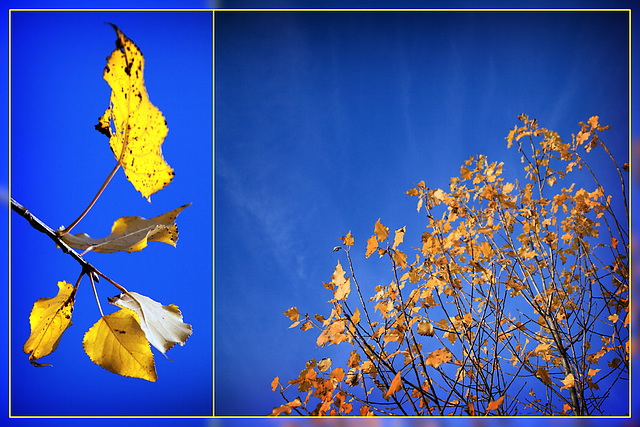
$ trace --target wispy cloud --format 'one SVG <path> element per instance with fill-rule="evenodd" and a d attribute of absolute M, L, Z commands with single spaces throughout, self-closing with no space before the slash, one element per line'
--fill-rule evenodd
<path fill-rule="evenodd" d="M 300 212 L 293 200 L 285 200 L 265 185 L 261 187 L 249 186 L 239 171 L 227 161 L 218 157 L 216 161 L 216 177 L 223 180 L 222 188 L 229 196 L 238 212 L 245 214 L 249 220 L 255 220 L 258 229 L 262 230 L 265 238 L 271 242 L 269 250 L 281 269 L 289 274 L 293 274 L 295 279 L 305 279 L 305 270 L 306 258 L 299 243 L 296 239 L 296 225 L 300 218 L 296 212 Z"/>

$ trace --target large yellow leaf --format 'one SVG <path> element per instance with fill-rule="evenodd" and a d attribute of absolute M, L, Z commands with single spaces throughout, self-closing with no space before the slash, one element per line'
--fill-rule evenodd
<path fill-rule="evenodd" d="M 150 344 L 152 345 L 164 354 L 177 343 L 183 345 L 192 332 L 191 325 L 184 323 L 181 313 L 177 306 L 172 304 L 165 306 L 143 295 L 133 292 L 128 292 L 109 299 L 110 303 L 132 310 L 136 313 L 141 328 Z"/>
<path fill-rule="evenodd" d="M 113 373 L 134 378 L 140 378 L 150 381 L 155 382 L 157 378 L 153 356 L 148 342 L 133 311 L 123 307 L 118 311 L 103 317 L 87 331 L 84 337 L 83 344 L 86 353 L 94 363 Z"/>
<path fill-rule="evenodd" d="M 72 285 L 63 281 L 58 283 L 59 290 L 57 295 L 53 298 L 41 298 L 35 302 L 30 317 L 31 332 L 30 336 L 24 345 L 23 351 L 29 355 L 29 361 L 36 366 L 51 366 L 44 364 L 40 364 L 35 361 L 51 353 L 56 349 L 62 335 L 67 328 L 72 324 L 71 319 L 75 297 L 75 293 Z"/>
<path fill-rule="evenodd" d="M 102 253 L 111 253 L 121 251 L 133 252 L 141 250 L 147 246 L 147 242 L 152 241 L 163 242 L 175 246 L 178 238 L 178 229 L 174 221 L 179 213 L 191 204 L 190 203 L 163 214 L 150 219 L 134 216 L 120 218 L 113 223 L 111 235 L 100 239 L 95 239 L 84 233 L 73 235 L 69 234 L 62 236 L 63 241 L 75 249 L 87 251 L 91 250 Z"/>
<path fill-rule="evenodd" d="M 129 181 L 149 200 L 151 195 L 167 186 L 173 179 L 174 171 L 165 161 L 162 155 L 161 146 L 168 131 L 166 122 L 160 110 L 150 102 L 143 80 L 144 57 L 136 45 L 120 31 L 118 27 L 112 25 L 117 34 L 116 48 L 107 59 L 107 64 L 102 75 L 112 89 L 109 107 L 96 125 L 96 129 L 110 138 L 110 146 L 116 158 L 121 164 Z"/>

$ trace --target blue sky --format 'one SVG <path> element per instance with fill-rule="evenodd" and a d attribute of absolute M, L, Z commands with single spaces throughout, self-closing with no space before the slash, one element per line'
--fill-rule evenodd
<path fill-rule="evenodd" d="M 595 114 L 613 128 L 606 137 L 619 159 L 627 158 L 628 124 L 628 36 L 626 14 L 549 12 L 257 12 L 217 12 L 216 17 L 216 363 L 216 390 L 225 390 L 216 397 L 216 413 L 259 415 L 279 404 L 279 396 L 268 388 L 275 375 L 284 380 L 295 379 L 307 360 L 329 357 L 342 361 L 352 348 L 316 348 L 317 330 L 287 329 L 291 322 L 281 313 L 295 305 L 303 313 L 329 315 L 331 295 L 323 288 L 340 257 L 331 250 L 350 229 L 355 239 L 355 269 L 368 297 L 375 286 L 388 277 L 387 266 L 373 259 L 364 262 L 366 243 L 378 218 L 391 229 L 407 226 L 405 241 L 417 246 L 425 226 L 423 216 L 416 213 L 415 202 L 403 193 L 422 179 L 431 188 L 448 187 L 449 177 L 459 174 L 460 166 L 470 155 L 487 154 L 490 161 L 504 161 L 507 179 L 514 177 L 521 167 L 516 149 L 507 150 L 505 136 L 524 112 L 569 140 L 579 129 L 577 123 Z"/>
<path fill-rule="evenodd" d="M 378 217 L 391 229 L 407 225 L 406 242 L 417 243 L 425 225 L 405 191 L 423 179 L 431 187 L 445 187 L 465 159 L 478 152 L 519 167 L 519 157 L 503 140 L 523 112 L 567 138 L 577 131 L 577 122 L 596 114 L 613 128 L 605 134 L 620 159 L 626 155 L 628 136 L 626 19 L 611 13 L 527 12 L 468 12 L 216 13 L 216 118 L 215 165 L 212 150 L 212 22 L 210 12 L 24 12 L 12 16 L 12 195 L 53 228 L 70 222 L 81 211 L 115 164 L 105 137 L 92 128 L 108 103 L 109 87 L 101 78 L 105 59 L 114 47 L 115 33 L 105 22 L 115 22 L 141 49 L 146 59 L 145 80 L 151 101 L 163 111 L 170 129 L 162 153 L 177 173 L 173 183 L 146 202 L 120 172 L 78 229 L 97 237 L 107 235 L 114 220 L 123 215 L 154 216 L 193 201 L 178 219 L 180 238 L 177 248 L 155 243 L 136 254 L 88 254 L 87 259 L 124 286 L 167 304 L 176 303 L 195 331 L 184 346 L 168 351 L 171 363 L 154 350 L 159 379 L 156 384 L 116 376 L 94 365 L 82 351 L 82 335 L 100 316 L 87 279 L 80 286 L 71 328 L 66 331 L 56 352 L 42 360 L 55 366 L 36 370 L 21 349 L 29 333 L 28 315 L 35 299 L 55 296 L 57 280 L 76 281 L 78 264 L 52 247 L 53 243 L 12 212 L 11 353 L 8 348 L 9 316 L 0 322 L 2 353 L 11 355 L 11 409 L 13 415 L 209 415 L 212 409 L 212 282 L 215 278 L 215 408 L 218 415 L 265 415 L 282 401 L 269 387 L 273 378 L 294 379 L 309 358 L 343 358 L 350 348 L 316 348 L 317 330 L 287 329 L 291 322 L 281 313 L 295 304 L 303 312 L 327 314 L 329 294 L 323 287 L 340 257 L 331 250 L 350 229 L 356 241 L 354 252 L 359 280 L 372 288 L 389 273 L 386 264 L 361 256 Z M 298 2 L 166 2 L 155 3 L 153 7 L 300 7 Z M 104 310 L 114 310 L 105 300 L 119 291 L 102 281 L 98 288 Z M 504 3 L 447 2 L 444 7 L 505 7 Z M 75 3 L 32 2 L 11 7 L 81 7 Z M 433 2 L 410 2 L 392 7 L 439 7 Z M 11 424 L 47 424 L 47 420 L 11 420 Z M 348 7 L 347 3 L 317 2 L 318 7 Z M 207 425 L 239 424 L 246 420 L 217 420 Z M 582 3 L 565 7 L 603 7 L 601 2 Z M 108 3 L 108 7 L 145 7 L 149 5 Z M 8 187 L 8 172 L 0 177 L 0 189 Z M 9 164 L 8 149 L 1 150 L 0 161 Z M 215 193 L 215 244 L 211 215 Z M 607 3 L 605 7 L 631 7 L 630 3 Z M 390 6 L 382 2 L 371 2 L 372 7 Z M 8 56 L 6 33 L 2 53 Z M 0 140 L 8 148 L 8 132 Z M 8 208 L 0 219 L 8 223 Z M 215 277 L 211 269 L 215 248 Z"/>

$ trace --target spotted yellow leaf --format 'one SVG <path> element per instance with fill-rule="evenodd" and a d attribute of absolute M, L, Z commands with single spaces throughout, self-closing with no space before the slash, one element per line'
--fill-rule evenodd
<path fill-rule="evenodd" d="M 116 47 L 108 58 L 103 77 L 112 89 L 109 106 L 95 127 L 100 132 L 108 136 L 111 149 L 115 156 L 122 166 L 128 179 L 141 194 L 150 201 L 150 196 L 168 185 L 174 177 L 174 171 L 165 161 L 162 155 L 161 146 L 168 132 L 166 121 L 160 110 L 150 102 L 143 77 L 145 59 L 139 49 L 117 26 L 112 25 L 117 34 Z"/>

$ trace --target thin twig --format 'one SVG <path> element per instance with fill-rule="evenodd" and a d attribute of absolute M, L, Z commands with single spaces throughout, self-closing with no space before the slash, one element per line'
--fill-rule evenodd
<path fill-rule="evenodd" d="M 111 172 L 106 179 L 90 203 L 84 211 L 80 215 L 77 219 L 72 222 L 69 226 L 58 232 L 59 236 L 63 236 L 69 233 L 83 218 L 89 211 L 93 206 L 120 167 L 121 163 L 119 161 Z"/>

